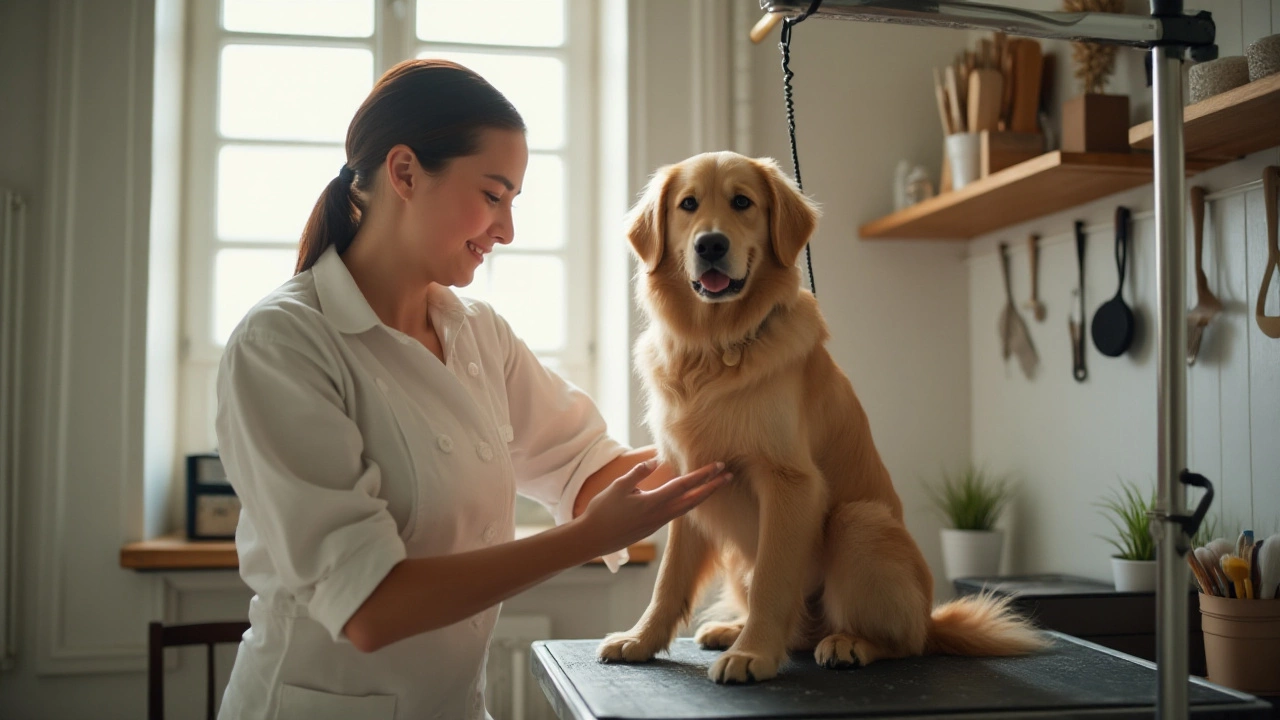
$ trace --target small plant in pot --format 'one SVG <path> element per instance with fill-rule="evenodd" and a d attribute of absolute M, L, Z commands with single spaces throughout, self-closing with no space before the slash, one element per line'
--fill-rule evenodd
<path fill-rule="evenodd" d="M 1146 592 L 1154 590 L 1156 582 L 1155 541 L 1150 532 L 1150 512 L 1154 509 L 1155 501 L 1154 490 L 1147 495 L 1133 483 L 1121 479 L 1119 486 L 1099 505 L 1115 530 L 1116 536 L 1103 538 L 1118 551 L 1112 557 L 1113 576 L 1117 592 Z"/>
<path fill-rule="evenodd" d="M 981 469 L 970 466 L 957 474 L 945 473 L 940 483 L 928 489 L 935 504 L 952 526 L 941 530 L 944 567 L 948 581 L 963 577 L 992 577 L 998 575 L 1003 547 L 1003 532 L 994 528 L 996 522 L 1011 496 L 1011 485 L 1006 478 L 993 476 Z"/>

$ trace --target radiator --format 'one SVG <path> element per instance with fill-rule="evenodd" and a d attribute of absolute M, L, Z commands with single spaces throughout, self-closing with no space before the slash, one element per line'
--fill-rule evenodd
<path fill-rule="evenodd" d="M 14 663 L 16 638 L 17 534 L 17 500 L 20 394 L 19 374 L 21 353 L 23 244 L 22 239 L 25 226 L 25 202 L 16 192 L 0 187 L 0 669 L 10 669 Z"/>
<path fill-rule="evenodd" d="M 531 673 L 530 646 L 533 641 L 549 639 L 551 635 L 551 622 L 548 616 L 523 615 L 509 616 L 500 615 L 491 642 L 487 666 L 486 707 L 495 720 L 556 720 L 554 713 Z"/>

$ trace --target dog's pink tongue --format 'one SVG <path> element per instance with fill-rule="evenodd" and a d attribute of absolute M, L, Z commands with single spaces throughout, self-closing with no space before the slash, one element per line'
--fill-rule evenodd
<path fill-rule="evenodd" d="M 707 290 L 714 293 L 720 292 L 727 288 L 730 283 L 730 278 L 726 275 L 716 270 L 709 270 L 701 276 L 699 280 L 700 284 Z"/>

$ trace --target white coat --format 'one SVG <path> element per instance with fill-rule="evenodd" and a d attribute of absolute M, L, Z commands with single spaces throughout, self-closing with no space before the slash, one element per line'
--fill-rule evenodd
<path fill-rule="evenodd" d="M 219 718 L 485 719 L 483 692 L 487 649 L 499 606 L 452 625 L 397 642 L 373 653 L 359 653 L 341 633 L 346 621 L 401 559 L 462 552 L 513 540 L 515 492 L 530 496 L 550 508 L 558 524 L 571 520 L 574 498 L 586 477 L 626 450 L 606 435 L 604 421 L 587 395 L 544 368 L 503 319 L 484 303 L 460 299 L 446 288 L 433 288 L 427 311 L 445 350 L 444 364 L 418 342 L 380 322 L 332 247 L 309 270 L 294 277 L 251 310 L 229 339 L 219 370 L 216 427 L 221 457 L 243 507 L 236 535 L 241 576 L 255 593 L 248 610 L 252 626 L 240 643 Z M 626 560 L 624 552 L 605 559 L 613 571 Z M 449 592 L 450 578 L 440 577 L 439 592 Z"/>

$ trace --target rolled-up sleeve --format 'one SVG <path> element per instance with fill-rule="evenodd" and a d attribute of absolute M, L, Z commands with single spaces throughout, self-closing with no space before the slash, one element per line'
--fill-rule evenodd
<path fill-rule="evenodd" d="M 385 501 L 377 496 L 383 479 L 379 467 L 363 456 L 364 443 L 358 426 L 346 413 L 335 372 L 303 344 L 266 331 L 245 330 L 228 344 L 219 369 L 216 427 L 219 449 L 228 477 L 241 500 L 242 511 L 253 530 L 248 547 L 237 544 L 246 581 L 253 587 L 254 566 L 265 561 L 282 589 L 306 607 L 309 615 L 325 627 L 335 641 L 345 641 L 343 627 L 396 563 L 406 558 L 406 549 Z"/>
<path fill-rule="evenodd" d="M 581 390 L 546 368 L 500 316 L 495 316 L 499 339 L 503 346 L 505 378 L 513 436 L 511 447 L 518 492 L 539 502 L 549 509 L 558 525 L 572 520 L 575 501 L 586 479 L 609 462 L 626 452 L 627 448 L 608 435 L 605 421 L 591 398 Z M 607 566 L 613 571 L 628 558 L 624 550 L 604 558 Z"/>

